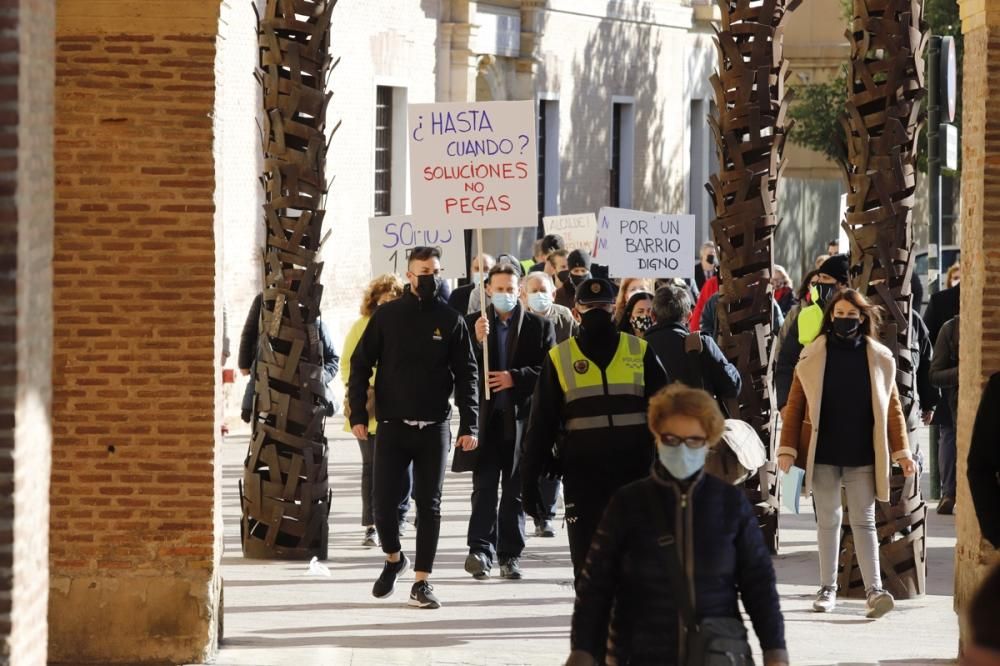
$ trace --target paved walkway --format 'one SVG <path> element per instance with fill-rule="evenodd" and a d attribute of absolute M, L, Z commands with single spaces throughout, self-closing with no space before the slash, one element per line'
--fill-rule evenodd
<path fill-rule="evenodd" d="M 223 448 L 225 545 L 223 564 L 225 607 L 225 638 L 215 664 L 269 666 L 438 664 L 495 666 L 519 664 L 559 664 L 566 658 L 573 596 L 567 543 L 562 529 L 556 539 L 530 538 L 523 561 L 525 580 L 475 582 L 463 570 L 471 475 L 449 475 L 445 482 L 442 533 L 433 583 L 444 607 L 434 612 L 405 607 L 411 576 L 389 600 L 375 600 L 369 590 L 381 567 L 381 551 L 360 547 L 360 457 L 356 443 L 340 431 L 340 422 L 331 425 L 330 475 L 334 495 L 331 522 L 329 578 L 305 576 L 306 564 L 250 561 L 240 556 L 238 484 L 248 437 L 229 436 Z M 951 596 L 955 521 L 933 514 L 930 522 L 929 557 L 929 594 L 920 600 L 900 602 L 895 612 L 875 623 L 864 618 L 861 601 L 844 601 L 835 613 L 821 617 L 808 610 L 816 588 L 817 566 L 811 509 L 806 503 L 803 514 L 782 516 L 782 552 L 775 560 L 790 652 L 793 664 L 937 664 L 951 662 L 957 650 L 958 632 Z M 403 540 L 404 550 L 413 554 L 413 529 Z"/>

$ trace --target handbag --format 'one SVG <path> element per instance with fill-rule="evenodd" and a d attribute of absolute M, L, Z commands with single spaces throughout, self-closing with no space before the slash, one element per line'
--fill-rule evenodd
<path fill-rule="evenodd" d="M 657 540 L 663 551 L 666 562 L 666 569 L 672 588 L 679 593 L 678 606 L 685 634 L 678 637 L 685 647 L 683 661 L 677 662 L 687 666 L 753 666 L 752 654 L 745 625 L 740 617 L 706 617 L 699 621 L 696 617 L 688 580 L 682 565 L 677 540 L 672 532 L 667 531 Z M 665 530 L 668 525 L 663 507 L 651 484 L 646 483 L 645 488 L 655 525 Z"/>

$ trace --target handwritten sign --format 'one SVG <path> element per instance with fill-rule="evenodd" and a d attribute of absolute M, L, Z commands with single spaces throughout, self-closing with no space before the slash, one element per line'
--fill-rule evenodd
<path fill-rule="evenodd" d="M 679 215 L 657 214 L 617 208 L 602 208 L 598 215 L 597 244 L 594 255 L 595 261 L 608 265 L 611 277 L 678 278 L 693 278 L 696 252 L 695 241 L 695 219 L 693 215 Z"/>
<path fill-rule="evenodd" d="M 537 176 L 534 101 L 517 102 L 488 102 L 417 104 L 408 106 L 411 189 L 411 204 L 414 218 L 422 229 L 481 229 L 535 226 L 537 218 Z"/>
<path fill-rule="evenodd" d="M 597 222 L 594 213 L 543 217 L 544 230 L 546 234 L 559 234 L 565 241 L 567 250 L 571 252 L 578 249 L 584 250 L 592 254 L 594 250 L 597 228 Z"/>
<path fill-rule="evenodd" d="M 380 216 L 370 218 L 370 232 L 372 277 L 387 273 L 405 274 L 410 253 L 414 247 L 423 246 L 437 247 L 441 252 L 442 276 L 446 278 L 466 278 L 464 239 L 461 230 L 439 229 L 425 229 L 415 225 L 411 216 Z"/>

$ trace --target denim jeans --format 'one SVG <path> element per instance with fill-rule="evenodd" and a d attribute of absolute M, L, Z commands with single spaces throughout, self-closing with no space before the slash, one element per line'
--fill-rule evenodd
<path fill-rule="evenodd" d="M 841 527 L 843 516 L 841 489 L 845 490 L 856 554 L 866 589 L 882 588 L 875 520 L 875 489 L 874 466 L 850 467 L 816 464 L 813 471 L 812 490 L 817 519 L 817 528 L 820 568 L 820 585 L 835 587 L 840 549 Z"/>

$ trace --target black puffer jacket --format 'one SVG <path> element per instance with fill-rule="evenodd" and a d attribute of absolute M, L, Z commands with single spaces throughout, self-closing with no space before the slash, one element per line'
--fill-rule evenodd
<path fill-rule="evenodd" d="M 737 598 L 742 598 L 766 657 L 786 657 L 783 621 L 772 563 L 752 508 L 741 489 L 701 473 L 685 487 L 656 462 L 652 475 L 623 487 L 612 498 L 592 543 L 577 589 L 571 636 L 572 649 L 585 651 L 603 664 L 607 636 L 607 663 L 660 666 L 678 663 L 679 608 L 658 539 L 667 530 L 673 532 L 683 549 L 685 567 L 695 582 L 696 613 L 697 617 L 741 617 Z M 669 525 L 662 528 L 653 527 L 646 486 L 652 486 L 663 507 Z"/>

